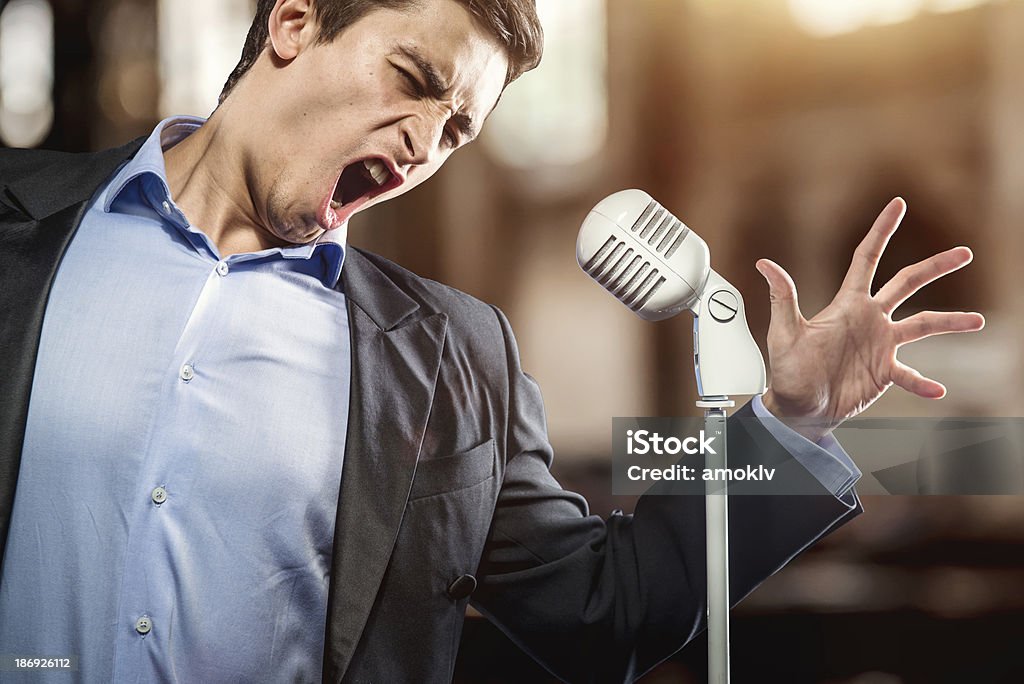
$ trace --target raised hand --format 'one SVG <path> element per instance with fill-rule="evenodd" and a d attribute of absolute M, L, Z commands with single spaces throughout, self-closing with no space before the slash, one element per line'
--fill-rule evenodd
<path fill-rule="evenodd" d="M 974 258 L 968 247 L 956 247 L 906 267 L 872 296 L 870 287 L 882 253 L 906 212 L 906 203 L 897 197 L 885 207 L 857 248 L 844 281 L 830 304 L 809 321 L 800 312 L 794 281 L 782 267 L 767 259 L 757 261 L 757 268 L 770 284 L 771 320 L 768 334 L 771 386 L 762 399 L 767 409 L 811 440 L 817 440 L 844 421 L 862 412 L 894 384 L 922 397 L 936 399 L 945 396 L 945 387 L 897 360 L 898 347 L 933 335 L 981 330 L 985 319 L 978 313 L 925 311 L 895 322 L 891 317 L 896 308 L 925 285 L 968 264 Z"/>

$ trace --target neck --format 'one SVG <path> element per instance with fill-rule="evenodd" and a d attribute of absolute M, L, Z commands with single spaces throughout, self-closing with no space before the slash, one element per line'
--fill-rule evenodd
<path fill-rule="evenodd" d="M 288 244 L 270 231 L 255 204 L 247 181 L 251 179 L 253 165 L 246 157 L 243 146 L 230 125 L 230 105 L 226 102 L 197 130 L 179 143 L 164 152 L 164 157 L 168 184 L 175 201 L 192 223 L 202 229 L 216 246 L 221 257 L 244 252 L 252 252 Z"/>

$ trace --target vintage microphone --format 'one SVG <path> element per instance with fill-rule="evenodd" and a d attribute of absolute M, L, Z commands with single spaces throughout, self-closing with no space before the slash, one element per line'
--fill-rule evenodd
<path fill-rule="evenodd" d="M 712 435 L 722 447 L 719 454 L 707 454 L 706 468 L 726 468 L 726 408 L 735 405 L 728 396 L 762 394 L 766 388 L 766 374 L 763 358 L 747 327 L 742 296 L 735 288 L 710 267 L 710 255 L 706 243 L 644 191 L 632 189 L 614 193 L 597 204 L 584 220 L 577 241 L 577 260 L 583 270 L 641 318 L 653 321 L 666 319 L 688 308 L 694 317 L 694 363 L 699 399 L 697 406 L 704 409 L 705 434 Z M 708 482 L 706 493 L 707 585 L 708 589 L 709 683 L 722 684 L 729 682 L 729 623 L 728 504 L 726 483 Z"/>

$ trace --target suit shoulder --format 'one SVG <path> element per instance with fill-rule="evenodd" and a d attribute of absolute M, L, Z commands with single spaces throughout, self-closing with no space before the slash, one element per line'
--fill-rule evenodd
<path fill-rule="evenodd" d="M 49 150 L 8 148 L 1 148 L 0 153 L 0 184 L 12 181 L 51 165 L 77 161 L 82 157 L 82 153 L 72 153 Z"/>
<path fill-rule="evenodd" d="M 89 152 L 73 152 L 45 149 L 0 148 L 0 173 L 30 173 L 39 169 L 57 164 L 67 164 L 72 166 L 85 165 L 108 158 L 125 159 L 133 155 L 146 139 L 144 135 L 117 147 Z"/>
<path fill-rule="evenodd" d="M 449 319 L 449 327 L 478 334 L 490 328 L 500 335 L 499 316 L 494 306 L 451 286 L 419 275 L 382 256 L 361 249 L 357 249 L 361 255 L 371 262 L 376 268 L 411 298 L 426 310 L 447 315 Z"/>
<path fill-rule="evenodd" d="M 56 203 L 64 206 L 89 197 L 98 185 L 105 179 L 124 161 L 134 155 L 146 138 L 138 138 L 122 146 L 97 152 L 65 152 L 48 150 L 0 148 L 0 187 L 6 186 L 15 190 L 19 199 L 31 206 L 42 198 L 41 210 L 52 209 Z M 60 196 L 55 203 L 52 198 Z"/>

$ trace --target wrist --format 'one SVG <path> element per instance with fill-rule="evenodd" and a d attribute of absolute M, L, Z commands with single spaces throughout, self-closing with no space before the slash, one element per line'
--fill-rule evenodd
<path fill-rule="evenodd" d="M 832 429 L 825 418 L 803 407 L 796 406 L 793 402 L 788 402 L 778 396 L 772 389 L 768 389 L 761 397 L 763 406 L 774 417 L 791 429 L 809 440 L 816 443 L 830 433 Z"/>

